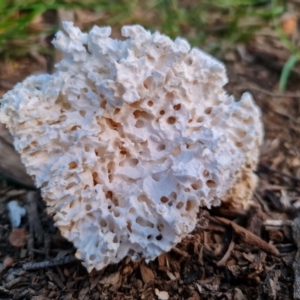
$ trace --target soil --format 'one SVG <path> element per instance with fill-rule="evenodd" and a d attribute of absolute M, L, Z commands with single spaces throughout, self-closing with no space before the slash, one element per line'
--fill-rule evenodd
<path fill-rule="evenodd" d="M 297 231 L 291 222 L 297 217 L 297 211 L 300 204 L 300 101 L 300 87 L 296 85 L 297 77 L 293 77 L 286 93 L 277 93 L 279 74 L 268 62 L 256 54 L 252 44 L 248 54 L 252 57 L 251 62 L 234 52 L 227 56 L 226 63 L 230 80 L 226 89 L 239 98 L 243 92 L 250 91 L 261 109 L 265 130 L 265 137 L 257 173 L 260 180 L 253 197 L 253 206 L 247 211 L 225 207 L 199 211 L 199 222 L 194 232 L 168 253 L 162 255 L 148 264 L 144 262 L 132 262 L 128 258 L 116 265 L 112 265 L 101 271 L 89 274 L 73 256 L 75 249 L 59 233 L 50 217 L 45 212 L 45 206 L 37 191 L 25 189 L 20 184 L 20 180 L 9 182 L 1 180 L 0 193 L 0 299 L 33 299 L 37 300 L 56 299 L 187 299 L 191 300 L 204 299 L 294 299 L 294 282 L 298 282 L 297 274 Z M 0 63 L 0 96 L 17 82 L 29 75 L 47 71 L 45 65 L 32 56 L 17 61 L 19 62 Z M 7 209 L 7 202 L 16 198 L 26 209 L 27 213 L 18 229 L 12 229 Z M 295 297 L 298 291 L 296 284 Z"/>

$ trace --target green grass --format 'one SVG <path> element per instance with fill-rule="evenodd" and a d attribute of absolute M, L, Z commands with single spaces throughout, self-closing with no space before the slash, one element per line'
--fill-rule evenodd
<path fill-rule="evenodd" d="M 285 1 L 273 0 L 170 0 L 113 0 L 109 1 L 97 0 L 11 0 L 5 1 L 1 0 L 0 5 L 0 55 L 9 58 L 26 55 L 33 52 L 49 53 L 49 47 L 42 46 L 38 41 L 42 34 L 51 35 L 57 31 L 57 25 L 50 22 L 47 26 L 38 29 L 34 21 L 40 16 L 46 12 L 62 9 L 90 10 L 101 13 L 101 17 L 93 23 L 100 25 L 111 25 L 117 29 L 125 24 L 133 24 L 138 23 L 152 30 L 158 30 L 172 37 L 181 36 L 186 37 L 193 46 L 199 46 L 214 55 L 221 58 L 227 51 L 235 48 L 236 44 L 249 40 L 256 31 L 271 24 L 275 25 L 278 35 L 287 49 L 292 53 L 283 71 L 280 85 L 281 89 L 285 89 L 289 75 L 299 56 L 299 50 L 280 30 L 278 23 L 279 17 L 285 9 Z M 85 24 L 83 29 L 88 30 L 93 24 Z"/>

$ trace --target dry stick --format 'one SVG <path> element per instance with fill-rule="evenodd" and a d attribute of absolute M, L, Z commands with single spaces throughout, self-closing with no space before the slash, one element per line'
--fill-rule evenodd
<path fill-rule="evenodd" d="M 268 95 L 274 97 L 285 97 L 296 98 L 300 98 L 300 94 L 290 93 L 273 92 L 262 88 L 253 84 L 249 83 L 247 84 L 246 84 L 238 86 L 238 89 L 251 89 Z"/>
<path fill-rule="evenodd" d="M 184 257 L 189 257 L 189 254 L 186 252 L 176 247 L 175 247 L 171 249 L 173 250 L 173 251 L 178 254 Z"/>
<path fill-rule="evenodd" d="M 235 245 L 234 240 L 234 238 L 233 235 L 229 246 L 225 254 L 222 259 L 217 262 L 217 266 L 222 267 L 224 267 L 231 254 L 232 250 L 233 250 Z"/>
<path fill-rule="evenodd" d="M 276 248 L 276 247 L 266 242 L 251 232 L 244 228 L 231 221 L 221 217 L 217 217 L 215 216 L 214 218 L 219 221 L 226 225 L 231 226 L 237 235 L 238 235 L 247 243 L 251 245 L 256 246 L 263 250 L 272 254 L 272 255 L 279 256 L 279 252 Z"/>
<path fill-rule="evenodd" d="M 71 263 L 72 262 L 78 262 L 79 260 L 73 256 L 70 255 L 59 259 L 45 261 L 41 262 L 31 262 L 23 264 L 23 266 L 22 266 L 24 270 L 34 270 L 44 268 L 53 267 Z"/>
<path fill-rule="evenodd" d="M 288 178 L 292 180 L 300 182 L 300 178 L 299 178 L 295 176 L 290 175 L 280 171 L 272 168 L 267 165 L 263 164 L 259 164 L 260 167 L 263 168 L 267 169 L 269 171 L 274 173 L 278 173 L 280 175 Z"/>
<path fill-rule="evenodd" d="M 294 241 L 297 246 L 298 250 L 297 250 L 293 264 L 294 274 L 295 274 L 294 287 L 294 299 L 300 299 L 300 217 L 298 216 L 297 218 L 293 220 L 292 228 L 293 238 Z"/>
<path fill-rule="evenodd" d="M 26 196 L 26 208 L 28 216 L 30 234 L 32 239 L 37 238 L 38 242 L 42 242 L 43 238 L 43 229 L 40 220 L 37 206 L 39 199 L 39 191 L 29 191 Z M 34 248 L 34 243 L 33 240 L 29 248 L 29 249 Z"/>

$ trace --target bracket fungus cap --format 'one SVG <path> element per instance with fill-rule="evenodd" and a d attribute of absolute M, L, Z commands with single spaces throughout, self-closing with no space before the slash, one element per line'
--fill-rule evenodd
<path fill-rule="evenodd" d="M 1 99 L 0 120 L 6 124 L 14 139 L 14 146 L 19 152 L 29 174 L 33 177 L 47 204 L 48 213 L 52 215 L 63 236 L 72 241 L 77 249 L 76 256 L 81 259 L 88 270 L 101 269 L 111 263 L 116 263 L 127 256 L 135 260 L 141 257 L 150 260 L 169 250 L 196 227 L 199 206 L 210 208 L 226 201 L 234 206 L 246 207 L 256 183 L 256 178 L 253 172 L 256 167 L 263 131 L 260 112 L 249 93 L 245 93 L 238 102 L 222 88 L 228 82 L 225 66 L 220 62 L 206 53 L 196 48 L 191 49 L 186 40 L 178 38 L 174 41 L 158 32 L 152 34 L 139 25 L 122 27 L 122 34 L 126 39 L 121 41 L 110 38 L 111 29 L 95 27 L 88 33 L 83 33 L 70 22 L 63 22 L 64 31 L 57 32 L 53 45 L 67 56 L 56 66 L 56 72 L 51 75 L 30 76 L 11 90 Z"/>

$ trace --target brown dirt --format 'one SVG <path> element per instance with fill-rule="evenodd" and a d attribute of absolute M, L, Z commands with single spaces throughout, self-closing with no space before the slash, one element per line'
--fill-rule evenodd
<path fill-rule="evenodd" d="M 110 266 L 100 272 L 87 273 L 80 263 L 73 258 L 74 250 L 71 244 L 62 238 L 45 211 L 45 207 L 43 201 L 35 201 L 37 194 L 29 196 L 27 192 L 19 189 L 16 185 L 1 182 L 0 193 L 0 263 L 0 299 L 81 299 L 162 299 L 167 296 L 171 299 L 240 299 L 293 299 L 294 270 L 292 266 L 297 248 L 292 236 L 291 220 L 296 217 L 300 202 L 300 121 L 299 86 L 291 84 L 288 91 L 284 95 L 276 92 L 279 74 L 262 61 L 253 51 L 254 60 L 250 63 L 234 53 L 227 65 L 230 79 L 227 89 L 238 97 L 246 90 L 252 91 L 257 103 L 261 108 L 265 129 L 265 141 L 262 147 L 260 162 L 257 173 L 260 179 L 258 187 L 253 197 L 255 204 L 249 211 L 235 210 L 223 207 L 208 211 L 202 209 L 199 213 L 199 223 L 195 231 L 172 251 L 163 255 L 148 264 L 131 262 L 128 258 L 117 265 Z M 26 58 L 16 63 L 0 63 L 0 94 L 11 88 L 14 84 L 29 75 L 38 72 L 45 72 L 45 66 L 32 58 Z M 18 199 L 27 208 L 27 215 L 21 225 L 22 230 L 12 230 L 5 204 L 11 199 Z M 265 223 L 266 220 L 283 220 L 281 225 L 275 227 L 274 222 Z"/>

